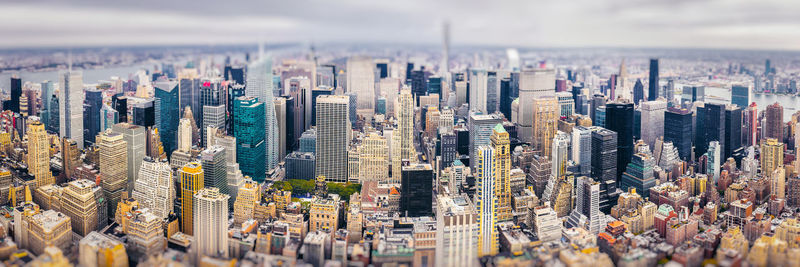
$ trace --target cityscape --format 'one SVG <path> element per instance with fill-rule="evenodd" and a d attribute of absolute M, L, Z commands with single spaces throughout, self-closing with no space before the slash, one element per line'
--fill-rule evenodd
<path fill-rule="evenodd" d="M 71 5 L 38 1 L 0 4 L 0 60 L 0 266 L 219 266 L 408 267 L 551 266 L 729 266 L 733 267 L 800 266 L 800 48 L 798 31 L 757 39 L 800 24 L 789 14 L 800 9 L 791 3 L 770 19 L 751 5 L 712 2 L 634 3 L 604 0 L 617 9 L 549 3 L 543 11 L 522 3 L 499 3 L 479 16 L 480 4 L 445 1 L 396 3 L 324 2 L 300 14 L 301 4 L 238 0 L 228 3 L 149 1 L 113 4 L 80 0 Z M 565 9 L 584 17 L 574 22 L 619 27 L 608 31 L 616 36 L 600 36 L 585 27 L 545 24 Z M 712 8 L 703 21 L 678 17 L 674 21 L 634 25 L 643 18 L 659 18 L 669 13 L 696 14 L 692 7 Z M 707 26 L 725 18 L 718 11 L 752 15 L 723 27 Z M 40 10 L 42 21 L 21 21 Z M 673 28 L 685 27 L 685 35 L 669 35 Z M 540 17 L 514 24 L 530 13 Z M 742 24 L 757 20 L 756 29 Z M 46 10 L 50 3 L 63 12 Z M 764 6 L 783 6 L 765 0 Z"/>

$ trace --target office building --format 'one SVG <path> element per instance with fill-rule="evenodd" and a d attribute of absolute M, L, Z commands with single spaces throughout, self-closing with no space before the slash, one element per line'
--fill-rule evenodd
<path fill-rule="evenodd" d="M 218 188 L 204 188 L 197 191 L 194 195 L 193 211 L 194 229 L 194 240 L 193 244 L 199 259 L 204 256 L 228 258 L 228 235 L 227 231 L 228 227 L 228 206 L 229 196 L 219 192 Z"/>
<path fill-rule="evenodd" d="M 477 253 L 479 226 L 477 222 L 478 214 L 474 205 L 469 197 L 465 194 L 459 195 L 441 195 L 437 196 L 436 209 L 436 242 L 435 263 L 441 266 L 462 266 L 466 267 L 475 265 L 474 257 Z"/>
<path fill-rule="evenodd" d="M 783 107 L 777 102 L 766 107 L 765 116 L 765 121 L 762 126 L 764 135 L 764 139 L 770 138 L 774 138 L 781 142 L 783 141 L 783 125 L 784 127 L 783 118 Z"/>
<path fill-rule="evenodd" d="M 133 114 L 132 124 L 140 126 L 147 128 L 156 125 L 156 121 L 160 118 L 160 110 L 160 100 L 157 106 L 154 100 L 146 100 L 143 102 L 135 103 L 132 108 L 132 116 Z"/>
<path fill-rule="evenodd" d="M 601 184 L 600 203 L 600 210 L 607 213 L 614 204 L 618 192 L 616 179 L 618 154 L 617 147 L 617 132 L 602 128 L 592 132 L 592 154 L 591 165 L 592 163 L 591 173 L 592 177 Z"/>
<path fill-rule="evenodd" d="M 649 88 L 648 101 L 655 101 L 659 97 L 658 93 L 660 89 L 659 82 L 659 58 L 651 58 L 650 61 L 649 80 L 649 84 L 648 82 Z"/>
<path fill-rule="evenodd" d="M 655 159 L 650 153 L 635 153 L 631 161 L 627 166 L 626 170 L 623 175 L 620 184 L 621 191 L 629 191 L 630 188 L 634 188 L 638 192 L 645 196 L 650 196 L 649 190 L 656 185 L 656 179 L 653 170 L 656 164 Z"/>
<path fill-rule="evenodd" d="M 667 101 L 656 100 L 654 101 L 648 101 L 640 103 L 641 109 L 641 127 L 640 136 L 643 141 L 651 147 L 654 147 L 657 138 L 664 136 L 664 130 L 665 112 L 667 108 Z"/>
<path fill-rule="evenodd" d="M 193 213 L 194 205 L 194 196 L 198 191 L 204 187 L 203 180 L 204 173 L 203 172 L 202 165 L 198 162 L 189 162 L 178 170 L 178 174 L 180 179 L 181 213 L 181 228 L 182 232 L 188 235 L 193 235 L 194 225 L 193 226 L 194 217 Z"/>
<path fill-rule="evenodd" d="M 37 255 L 43 254 L 46 247 L 51 246 L 57 247 L 63 251 L 69 251 L 72 243 L 72 237 L 71 218 L 64 214 L 53 210 L 46 210 L 26 217 L 22 220 L 27 224 L 27 242 L 28 246 L 19 246 L 22 248 L 26 248 Z"/>
<path fill-rule="evenodd" d="M 766 176 L 772 174 L 774 170 L 783 166 L 784 158 L 783 152 L 784 150 L 784 143 L 780 142 L 773 138 L 769 138 L 762 141 L 761 148 L 760 158 L 761 168 L 761 173 Z"/>
<path fill-rule="evenodd" d="M 324 176 L 327 180 L 337 182 L 347 182 L 347 168 L 342 167 L 347 165 L 347 152 L 349 141 L 350 130 L 348 110 L 349 102 L 348 96 L 320 96 L 317 102 L 317 132 L 315 172 L 317 177 Z"/>
<path fill-rule="evenodd" d="M 386 138 L 374 132 L 370 132 L 361 142 L 357 149 L 359 158 L 359 171 L 360 181 L 375 181 L 385 183 L 389 177 L 389 152 L 387 140 Z"/>
<path fill-rule="evenodd" d="M 214 145 L 206 149 L 201 152 L 200 157 L 204 173 L 204 187 L 214 187 L 218 189 L 221 194 L 232 195 L 228 188 L 227 171 L 226 152 L 223 147 Z"/>
<path fill-rule="evenodd" d="M 498 221 L 497 203 L 494 199 L 496 193 L 500 185 L 496 183 L 496 177 L 494 172 L 495 152 L 493 148 L 489 146 L 483 145 L 477 148 L 475 152 L 476 186 L 475 200 L 478 217 L 477 222 L 479 226 L 478 239 L 478 256 L 493 255 L 499 252 L 499 237 L 496 225 Z"/>
<path fill-rule="evenodd" d="M 434 177 L 433 170 L 430 164 L 414 164 L 407 166 L 402 166 L 401 185 L 400 211 L 403 216 L 412 217 L 429 216 L 433 215 L 433 189 Z"/>
<path fill-rule="evenodd" d="M 534 150 L 543 156 L 547 156 L 551 155 L 552 141 L 555 136 L 557 129 L 558 111 L 559 109 L 557 100 L 554 98 L 538 98 L 532 100 L 532 118 L 533 118 L 531 126 L 533 135 L 531 144 Z"/>
<path fill-rule="evenodd" d="M 239 97 L 234 103 L 234 109 L 236 114 L 234 117 L 234 130 L 236 141 L 236 158 L 244 175 L 250 176 L 256 181 L 263 181 L 266 173 L 265 167 L 263 163 L 263 159 L 265 155 L 264 129 L 264 112 L 263 103 L 258 102 L 256 98 L 250 97 Z"/>
<path fill-rule="evenodd" d="M 476 166 L 477 160 L 477 149 L 479 146 L 491 144 L 491 136 L 496 125 L 502 123 L 502 117 L 496 114 L 490 115 L 485 115 L 471 114 L 468 121 L 469 131 L 469 144 L 470 166 Z"/>
<path fill-rule="evenodd" d="M 83 77 L 81 71 L 72 71 L 70 67 L 69 71 L 59 72 L 59 83 L 60 87 L 59 91 L 59 123 L 60 137 L 69 138 L 76 141 L 80 149 L 84 149 L 84 141 L 83 108 L 85 95 L 83 89 Z"/>
<path fill-rule="evenodd" d="M 535 121 L 534 116 L 534 102 L 526 100 L 550 97 L 554 97 L 555 91 L 555 69 L 533 69 L 521 71 L 519 75 L 519 99 L 524 100 L 519 102 L 519 109 L 517 121 L 520 126 L 519 135 L 519 139 L 524 142 L 532 143 L 535 135 L 532 128 Z"/>
<path fill-rule="evenodd" d="M 128 254 L 123 243 L 107 235 L 102 234 L 98 232 L 91 232 L 79 241 L 79 251 L 78 262 L 80 266 L 102 266 L 106 263 L 106 266 L 113 266 L 128 265 Z"/>
<path fill-rule="evenodd" d="M 202 143 L 204 147 L 206 147 L 213 145 L 208 142 L 209 135 L 213 135 L 209 129 L 217 129 L 224 130 L 226 121 L 226 111 L 224 105 L 220 105 L 216 106 L 203 106 L 203 115 L 202 130 L 204 134 L 202 136 Z"/>
<path fill-rule="evenodd" d="M 702 107 L 697 107 L 697 114 L 695 123 L 696 127 L 695 132 L 695 157 L 699 157 L 707 152 L 709 143 L 712 141 L 718 141 L 720 146 L 721 151 L 725 151 L 727 146 L 725 142 L 726 131 L 725 122 L 725 111 L 726 107 L 724 105 L 707 103 Z"/>
<path fill-rule="evenodd" d="M 149 209 L 155 216 L 162 219 L 166 219 L 173 210 L 176 193 L 171 169 L 169 165 L 166 161 L 158 161 L 146 156 L 143 162 L 137 179 L 135 185 L 132 197 L 137 200 L 141 207 Z"/>
<path fill-rule="evenodd" d="M 256 206 L 260 203 L 261 197 L 261 191 L 258 183 L 250 179 L 245 179 L 242 184 L 238 189 L 237 196 L 233 206 L 234 216 L 234 225 L 240 225 L 246 221 L 254 218 Z"/>
<path fill-rule="evenodd" d="M 101 186 L 108 204 L 108 214 L 116 214 L 117 203 L 121 200 L 123 191 L 127 191 L 128 169 L 128 146 L 122 134 L 107 130 L 98 136 L 97 144 L 99 152 L 99 168 L 101 179 Z"/>
<path fill-rule="evenodd" d="M 264 167 L 265 171 L 273 169 L 277 164 L 279 160 L 278 155 L 278 147 L 279 141 L 277 125 L 273 99 L 273 94 L 274 86 L 272 80 L 272 61 L 271 57 L 261 57 L 256 62 L 252 63 L 248 67 L 246 91 L 246 96 L 255 98 L 258 102 L 263 104 L 261 108 L 264 109 L 263 117 L 264 123 L 261 128 L 264 129 L 264 138 L 262 139 L 264 143 L 263 149 L 265 149 L 264 158 Z M 260 180 L 261 174 L 253 176 L 255 180 Z M 234 112 L 234 120 L 240 115 Z M 242 167 L 243 173 L 246 168 Z"/>
<path fill-rule="evenodd" d="M 146 154 L 146 148 L 145 129 L 144 127 L 127 123 L 119 123 L 112 126 L 112 131 L 122 135 L 127 147 L 127 180 L 126 191 L 132 192 L 134 183 L 140 167 Z"/>
<path fill-rule="evenodd" d="M 725 111 L 725 143 L 726 145 L 722 154 L 724 160 L 725 159 L 729 158 L 738 150 L 742 147 L 742 125 L 743 120 L 742 113 L 742 108 L 734 105 L 727 105 Z"/>
<path fill-rule="evenodd" d="M 533 208 L 534 220 L 533 230 L 540 242 L 551 242 L 559 240 L 561 237 L 562 227 L 562 223 L 553 209 L 546 205 Z"/>
<path fill-rule="evenodd" d="M 100 131 L 101 109 L 103 106 L 103 90 L 91 89 L 93 90 L 86 90 L 85 94 L 84 112 L 83 116 L 84 124 L 84 141 L 88 147 L 95 144 L 95 137 Z"/>
<path fill-rule="evenodd" d="M 577 198 L 575 208 L 571 212 L 567 220 L 567 226 L 570 228 L 583 228 L 594 234 L 598 233 L 602 230 L 605 221 L 604 214 L 600 212 L 599 206 L 600 198 L 600 183 L 597 182 L 586 176 L 577 177 L 577 182 L 576 186 L 577 192 L 576 196 Z"/>
<path fill-rule="evenodd" d="M 314 153 L 310 152 L 303 152 L 295 151 L 286 156 L 285 161 L 285 177 L 288 179 L 294 179 L 313 180 L 315 177 L 315 157 Z M 383 167 L 388 168 L 388 165 Z"/>
<path fill-rule="evenodd" d="M 755 102 L 754 102 L 748 106 L 747 106 L 743 114 L 742 131 L 742 146 L 747 147 L 754 146 L 758 144 L 759 130 L 758 125 L 759 123 L 758 108 Z"/>
<path fill-rule="evenodd" d="M 28 125 L 28 130 L 27 134 L 28 138 L 28 152 L 27 157 L 28 171 L 35 179 L 37 188 L 47 185 L 54 184 L 55 180 L 50 170 L 50 143 L 48 135 L 42 123 L 38 121 L 32 120 Z"/>
<path fill-rule="evenodd" d="M 138 255 L 154 257 L 164 252 L 167 240 L 165 240 L 164 233 L 164 228 L 162 225 L 163 219 L 155 215 L 147 209 L 142 209 L 134 212 L 132 217 L 129 219 L 128 234 L 128 243 L 130 248 L 134 255 Z"/>
<path fill-rule="evenodd" d="M 750 104 L 750 90 L 751 90 L 749 86 L 741 85 L 733 85 L 731 89 L 731 104 L 736 105 L 741 108 L 747 108 Z"/>
<path fill-rule="evenodd" d="M 160 101 L 160 124 L 158 127 L 160 138 L 163 143 L 165 151 L 169 156 L 175 150 L 177 146 L 175 141 L 177 133 L 178 123 L 180 119 L 179 92 L 178 83 L 174 81 L 159 81 L 155 83 L 154 89 L 156 101 Z"/>
<path fill-rule="evenodd" d="M 95 185 L 95 181 L 91 181 L 84 179 L 70 181 L 62 191 L 61 196 L 61 209 L 65 215 L 71 219 L 71 225 L 74 232 L 81 236 L 85 236 L 91 232 L 96 230 L 100 224 L 98 214 L 99 205 L 95 196 L 101 189 Z"/>
<path fill-rule="evenodd" d="M 290 118 L 287 115 L 287 99 L 283 97 L 275 97 L 273 101 L 273 105 L 275 110 L 279 141 L 278 142 L 278 157 L 281 159 L 285 158 L 287 150 L 287 139 L 294 137 L 287 135 L 293 131 L 287 129 L 287 126 L 292 126 L 290 121 L 286 120 Z"/>
<path fill-rule="evenodd" d="M 375 92 L 375 66 L 371 57 L 365 56 L 355 56 L 347 59 L 346 66 L 347 70 L 346 87 L 347 92 L 354 92 L 357 96 L 357 114 L 366 118 L 371 118 L 374 112 Z"/>
<path fill-rule="evenodd" d="M 606 104 L 606 117 L 611 119 L 606 120 L 606 129 L 616 132 L 617 150 L 617 172 L 616 176 L 617 178 L 621 177 L 623 172 L 633 155 L 633 145 L 634 141 L 633 136 L 633 128 L 634 106 L 632 103 L 611 102 Z"/>
<path fill-rule="evenodd" d="M 685 161 L 689 161 L 692 155 L 693 118 L 691 110 L 670 108 L 665 112 L 664 121 L 664 141 L 673 143 L 673 145 L 677 148 L 680 159 Z"/>

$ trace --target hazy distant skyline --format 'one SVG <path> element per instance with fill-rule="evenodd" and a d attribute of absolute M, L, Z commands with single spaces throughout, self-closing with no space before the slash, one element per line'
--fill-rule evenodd
<path fill-rule="evenodd" d="M 442 22 L 450 21 L 451 45 L 485 45 L 515 47 L 643 47 L 710 48 L 774 50 L 800 50 L 800 2 L 775 0 L 760 1 L 738 0 L 558 0 L 506 1 L 454 0 L 436 1 L 414 0 L 395 1 L 317 0 L 279 1 L 241 0 L 216 1 L 210 0 L 185 1 L 146 0 L 130 1 L 76 0 L 69 1 L 43 0 L 0 2 L 0 48 L 92 46 L 162 45 L 217 45 L 254 43 L 261 39 L 268 43 L 306 42 L 440 44 L 442 39 Z"/>

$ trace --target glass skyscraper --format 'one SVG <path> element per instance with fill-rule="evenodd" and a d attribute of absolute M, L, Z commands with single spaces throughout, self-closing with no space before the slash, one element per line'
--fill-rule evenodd
<path fill-rule="evenodd" d="M 257 181 L 263 181 L 265 177 L 265 169 L 264 160 L 266 151 L 264 139 L 265 133 L 264 120 L 264 104 L 259 102 L 257 98 L 249 97 L 238 97 L 234 103 L 234 111 L 237 115 L 234 118 L 234 129 L 235 129 L 237 161 L 240 165 L 242 173 L 251 177 Z"/>
<path fill-rule="evenodd" d="M 156 100 L 160 102 L 160 118 L 161 116 L 160 125 L 157 125 L 159 131 L 160 139 L 164 147 L 165 152 L 169 155 L 176 149 L 176 143 L 178 122 L 180 118 L 179 95 L 178 82 L 157 82 L 154 89 Z"/>

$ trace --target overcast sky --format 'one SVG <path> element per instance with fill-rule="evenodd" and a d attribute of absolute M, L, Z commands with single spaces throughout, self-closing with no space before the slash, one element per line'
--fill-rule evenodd
<path fill-rule="evenodd" d="M 298 42 L 383 43 L 437 44 L 441 42 L 442 21 L 450 20 L 452 45 L 492 45 L 514 47 L 679 47 L 800 50 L 800 1 L 794 0 L 522 0 L 514 1 L 492 0 L 324 0 L 124 0 L 0 0 L 0 47 L 142 45 L 175 44 L 253 44 L 261 38 L 268 43 Z"/>

